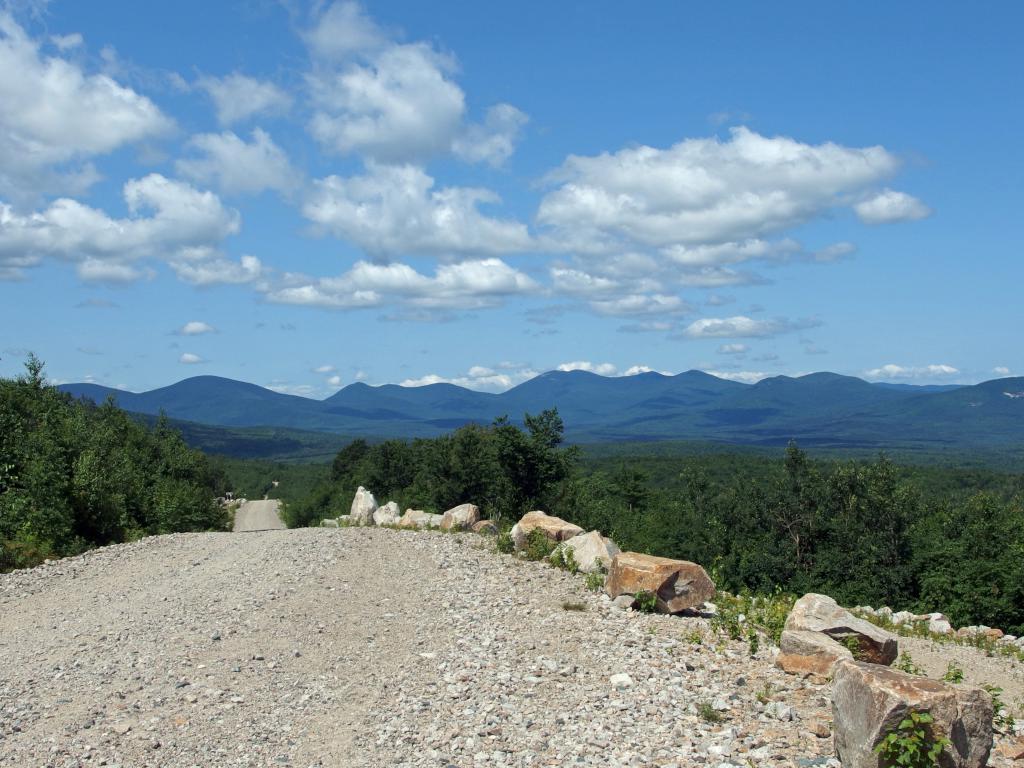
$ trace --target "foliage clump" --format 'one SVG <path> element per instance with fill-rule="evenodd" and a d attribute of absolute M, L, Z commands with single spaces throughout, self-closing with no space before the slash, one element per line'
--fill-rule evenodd
<path fill-rule="evenodd" d="M 304 498 L 291 505 L 286 522 L 291 527 L 317 525 L 322 518 L 337 516 L 339 510 L 347 510 L 358 485 L 372 489 L 378 499 L 394 499 L 400 506 L 439 512 L 469 501 L 479 506 L 483 517 L 496 521 L 517 519 L 530 509 L 561 510 L 561 499 L 578 460 L 578 449 L 562 447 L 564 424 L 554 408 L 535 415 L 525 414 L 522 428 L 503 416 L 487 426 L 469 424 L 441 437 L 408 441 L 393 439 L 373 445 L 362 439 L 353 441 L 334 457 L 329 477 Z"/>
<path fill-rule="evenodd" d="M 30 354 L 24 375 L 15 379 L 0 379 L 0 570 L 32 566 L 48 558 L 78 554 L 92 547 L 131 540 L 150 534 L 225 529 L 231 517 L 217 505 L 215 497 L 224 491 L 226 481 L 201 452 L 190 449 L 162 417 L 149 429 L 108 401 L 100 406 L 71 398 L 47 383 L 42 362 Z"/>
<path fill-rule="evenodd" d="M 951 744 L 949 739 L 942 736 L 936 737 L 932 728 L 934 721 L 929 713 L 909 710 L 906 717 L 891 731 L 887 734 L 873 751 L 881 757 L 883 765 L 887 768 L 929 768 L 939 765 L 939 758 L 944 748 Z"/>

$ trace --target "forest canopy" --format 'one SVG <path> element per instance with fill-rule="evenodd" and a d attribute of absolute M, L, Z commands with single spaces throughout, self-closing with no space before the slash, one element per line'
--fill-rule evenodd
<path fill-rule="evenodd" d="M 880 456 L 874 461 L 813 462 L 794 443 L 776 461 L 752 456 L 702 456 L 676 459 L 672 478 L 665 478 L 667 461 L 658 462 L 659 482 L 653 484 L 644 459 L 584 463 L 578 449 L 562 447 L 562 421 L 555 410 L 526 418 L 523 430 L 502 419 L 487 427 L 469 425 L 439 438 L 369 444 L 357 439 L 334 458 L 330 478 L 288 509 L 289 525 L 312 525 L 347 512 L 356 487 L 363 484 L 383 500 L 437 512 L 470 500 L 486 515 L 509 525 L 529 509 L 541 509 L 612 537 L 623 549 L 694 561 L 708 567 L 719 586 L 734 591 L 825 592 L 846 605 L 866 604 L 947 613 L 956 625 L 985 624 L 1024 634 L 1024 509 L 1018 476 L 997 486 L 983 475 L 985 490 L 954 489 L 956 475 L 938 491 L 931 487 L 942 470 L 909 471 Z"/>
<path fill-rule="evenodd" d="M 134 539 L 149 534 L 204 530 L 224 530 L 229 520 L 216 501 L 224 480 L 201 452 L 189 448 L 162 418 L 148 429 L 109 402 L 99 406 L 75 400 L 45 382 L 42 362 L 30 355 L 24 375 L 15 379 L 0 379 L 0 571 L 34 565 L 46 558 L 77 554 L 91 547 Z"/>

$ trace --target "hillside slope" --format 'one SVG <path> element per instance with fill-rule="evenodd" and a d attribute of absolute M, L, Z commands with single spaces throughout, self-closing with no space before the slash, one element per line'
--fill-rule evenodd
<path fill-rule="evenodd" d="M 567 438 L 578 443 L 636 440 L 693 440 L 776 447 L 794 438 L 806 445 L 868 449 L 909 447 L 924 450 L 1003 448 L 1024 445 L 1024 378 L 1007 378 L 964 387 L 920 387 L 881 385 L 831 373 L 771 377 L 752 385 L 725 380 L 694 370 L 671 376 L 651 372 L 628 377 L 605 377 L 582 371 L 551 371 L 500 394 L 478 392 L 445 383 L 418 387 L 350 385 L 323 401 L 281 394 L 253 385 L 211 376 L 196 377 L 146 393 L 119 392 L 90 384 L 63 385 L 65 391 L 99 401 L 110 395 L 126 410 L 152 415 L 162 411 L 174 419 L 227 427 L 285 428 L 380 438 L 435 436 L 469 423 L 488 423 L 503 415 L 520 424 L 524 414 L 557 407 L 565 423 Z"/>

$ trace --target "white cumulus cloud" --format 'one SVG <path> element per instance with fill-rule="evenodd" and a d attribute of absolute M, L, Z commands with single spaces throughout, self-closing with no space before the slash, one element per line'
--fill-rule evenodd
<path fill-rule="evenodd" d="M 151 100 L 104 74 L 86 72 L 79 64 L 65 58 L 43 55 L 38 42 L 30 38 L 8 12 L 0 10 L 0 177 L 0 194 L 26 201 L 45 190 L 79 192 L 99 177 L 86 160 L 109 153 L 123 146 L 166 133 L 173 124 Z M 79 43 L 73 34 L 60 39 L 68 50 Z"/>
<path fill-rule="evenodd" d="M 255 194 L 267 189 L 287 191 L 297 188 L 301 176 L 292 166 L 286 154 L 265 131 L 258 128 L 253 130 L 249 142 L 229 130 L 219 134 L 199 134 L 190 139 L 188 146 L 200 156 L 177 160 L 176 167 L 178 173 L 198 183 L 215 186 L 227 194 Z"/>
<path fill-rule="evenodd" d="M 189 336 L 213 333 L 217 330 L 211 325 L 202 321 L 189 321 L 176 331 L 180 335 Z"/>
<path fill-rule="evenodd" d="M 852 197 L 892 175 L 900 165 L 896 157 L 882 147 L 849 148 L 831 142 L 812 146 L 786 137 L 765 137 L 743 127 L 733 129 L 729 141 L 706 138 L 686 139 L 664 150 L 642 145 L 595 156 L 570 156 L 549 179 L 559 185 L 542 199 L 537 218 L 573 245 L 588 244 L 595 250 L 619 247 L 623 242 L 651 247 L 681 246 L 691 247 L 744 242 L 806 222 L 832 208 L 852 203 Z"/>
<path fill-rule="evenodd" d="M 342 308 L 381 307 L 397 301 L 414 307 L 464 309 L 492 306 L 500 302 L 503 297 L 534 292 L 538 287 L 532 279 L 498 259 L 487 259 L 439 265 L 434 276 L 424 275 L 406 264 L 394 263 L 384 265 L 360 261 L 340 276 L 315 279 L 289 275 L 288 284 L 268 290 L 267 299 L 277 303 Z"/>
<path fill-rule="evenodd" d="M 784 318 L 764 319 L 755 319 L 741 315 L 724 318 L 701 318 L 691 323 L 682 331 L 681 336 L 690 339 L 719 338 L 757 338 L 773 336 L 788 332 L 809 328 L 819 324 L 815 320 L 792 320 Z"/>
<path fill-rule="evenodd" d="M 608 363 L 593 363 L 589 361 L 573 361 L 558 365 L 556 369 L 563 372 L 579 370 L 593 373 L 604 376 L 616 376 L 618 373 L 618 368 L 614 364 Z"/>
<path fill-rule="evenodd" d="M 198 87 L 209 95 L 214 104 L 219 123 L 224 126 L 244 121 L 256 115 L 285 113 L 291 108 L 292 98 L 277 85 L 235 72 L 224 77 L 202 76 L 197 82 Z"/>
<path fill-rule="evenodd" d="M 179 359 L 179 363 L 184 364 L 200 364 L 206 362 L 202 357 L 193 353 L 188 353 L 186 352 L 181 355 Z"/>
<path fill-rule="evenodd" d="M 213 256 L 212 248 L 240 228 L 238 212 L 224 207 L 215 193 L 198 190 L 185 183 L 168 179 L 158 174 L 128 181 L 122 189 L 130 216 L 115 220 L 102 211 L 67 198 L 56 199 L 45 211 L 26 215 L 19 214 L 9 205 L 0 203 L 0 268 L 12 266 L 16 270 L 39 263 L 44 257 L 53 257 L 77 264 L 83 279 L 131 279 L 142 274 L 137 265 L 141 261 L 157 258 L 169 261 L 194 260 L 197 254 Z"/>
<path fill-rule="evenodd" d="M 917 220 L 928 217 L 932 212 L 930 208 L 913 196 L 902 192 L 886 189 L 872 197 L 856 204 L 854 208 L 856 213 L 861 220 L 868 224 L 878 224 Z"/>
<path fill-rule="evenodd" d="M 478 204 L 499 202 L 497 196 L 486 189 L 461 187 L 435 188 L 434 180 L 420 168 L 410 165 L 390 166 L 371 164 L 365 175 L 346 178 L 331 176 L 316 182 L 303 207 L 306 218 L 338 237 L 352 241 L 369 253 L 380 256 L 420 254 L 448 257 L 475 257 L 525 251 L 532 245 L 525 225 L 512 220 L 492 218 L 479 211 Z"/>
<path fill-rule="evenodd" d="M 920 366 L 908 366 L 893 364 L 887 364 L 864 372 L 865 378 L 886 380 L 903 379 L 923 379 L 946 378 L 960 375 L 959 369 L 947 364 L 932 364 Z"/>

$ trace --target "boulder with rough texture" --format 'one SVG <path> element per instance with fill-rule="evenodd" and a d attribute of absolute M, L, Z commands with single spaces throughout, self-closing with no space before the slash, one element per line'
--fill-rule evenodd
<path fill-rule="evenodd" d="M 407 509 L 404 514 L 397 523 L 398 527 L 419 529 L 440 527 L 442 515 L 428 513 L 422 510 Z"/>
<path fill-rule="evenodd" d="M 982 768 L 986 765 L 993 741 L 992 721 L 993 707 L 991 696 L 982 689 L 948 684 L 877 665 L 843 660 L 835 666 L 832 700 L 836 752 L 844 768 L 881 768 L 883 762 L 873 750 L 907 715 L 910 710 L 929 713 L 934 720 L 930 726 L 932 737 L 950 739 L 939 758 L 939 764 L 945 768 Z"/>
<path fill-rule="evenodd" d="M 849 649 L 822 633 L 796 630 L 783 630 L 780 642 L 780 652 L 775 662 L 778 667 L 791 674 L 806 675 L 814 675 L 825 678 L 831 676 L 835 665 L 841 659 L 853 660 L 853 655 Z"/>
<path fill-rule="evenodd" d="M 374 512 L 372 518 L 375 525 L 393 525 L 397 524 L 401 516 L 397 502 L 389 501 Z"/>
<path fill-rule="evenodd" d="M 928 631 L 932 633 L 945 635 L 952 634 L 954 630 L 948 617 L 940 613 L 929 614 L 928 627 Z"/>
<path fill-rule="evenodd" d="M 785 630 L 819 632 L 845 645 L 849 642 L 856 642 L 859 647 L 853 654 L 857 659 L 877 664 L 890 665 L 898 655 L 897 639 L 894 635 L 862 619 L 856 617 L 828 596 L 810 593 L 797 600 L 785 623 Z"/>
<path fill-rule="evenodd" d="M 605 587 L 609 596 L 615 598 L 624 594 L 635 595 L 641 592 L 652 592 L 656 598 L 656 609 L 663 613 L 675 613 L 700 606 L 715 595 L 715 586 L 702 567 L 694 563 L 632 552 L 620 552 L 613 557 Z"/>
<path fill-rule="evenodd" d="M 610 539 L 601 535 L 599 531 L 592 531 L 588 533 L 575 536 L 562 543 L 560 547 L 571 552 L 580 572 L 587 573 L 606 571 L 610 568 L 612 559 L 622 550 Z"/>
<path fill-rule="evenodd" d="M 372 493 L 361 486 L 359 486 L 352 503 L 350 511 L 350 523 L 358 525 L 369 525 L 373 524 L 373 515 L 378 507 L 375 499 Z"/>
<path fill-rule="evenodd" d="M 899 626 L 908 625 L 913 623 L 915 619 L 915 614 L 907 611 L 898 611 L 900 612 L 893 613 L 890 620 L 894 625 Z"/>
<path fill-rule="evenodd" d="M 499 531 L 497 524 L 490 520 L 481 520 L 471 525 L 471 530 L 475 533 L 483 535 L 492 536 L 498 535 Z"/>
<path fill-rule="evenodd" d="M 469 503 L 464 503 L 446 511 L 443 513 L 440 527 L 444 530 L 467 530 L 480 520 L 480 513 L 479 509 L 476 505 Z"/>
<path fill-rule="evenodd" d="M 511 535 L 516 549 L 520 549 L 525 545 L 530 533 L 536 529 L 542 531 L 546 537 L 556 542 L 561 542 L 583 533 L 583 529 L 558 517 L 549 516 L 542 511 L 532 511 L 525 514 L 512 528 Z"/>

